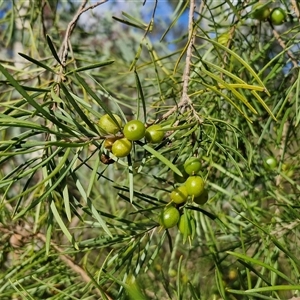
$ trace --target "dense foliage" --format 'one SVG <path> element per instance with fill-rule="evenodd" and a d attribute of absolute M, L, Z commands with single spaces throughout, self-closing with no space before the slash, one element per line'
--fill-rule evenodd
<path fill-rule="evenodd" d="M 300 296 L 299 222 L 300 113 L 299 92 L 299 4 L 294 1 L 170 1 L 113 2 L 109 1 L 20 1 L 1 3 L 0 98 L 1 102 L 0 123 L 0 299 L 287 299 Z"/>

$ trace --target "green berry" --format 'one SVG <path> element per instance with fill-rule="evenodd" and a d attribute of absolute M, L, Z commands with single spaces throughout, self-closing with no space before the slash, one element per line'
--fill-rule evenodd
<path fill-rule="evenodd" d="M 269 170 L 274 170 L 277 166 L 277 160 L 273 157 L 269 157 L 265 159 L 264 163 L 264 167 Z"/>
<path fill-rule="evenodd" d="M 270 10 L 267 5 L 260 3 L 256 3 L 253 7 L 251 12 L 252 18 L 256 19 L 260 21 L 264 21 L 268 18 L 270 14 Z"/>
<path fill-rule="evenodd" d="M 138 120 L 130 120 L 124 127 L 123 132 L 125 137 L 129 140 L 134 141 L 142 139 L 145 135 L 146 128 L 145 127 L 144 123 Z"/>
<path fill-rule="evenodd" d="M 165 228 L 171 228 L 177 225 L 178 221 L 179 223 L 180 215 L 178 209 L 177 209 L 173 206 L 168 206 L 162 211 L 161 218 L 161 225 Z"/>
<path fill-rule="evenodd" d="M 107 134 L 115 134 L 120 131 L 120 129 L 122 126 L 122 121 L 120 117 L 118 115 L 114 114 L 113 115 L 116 120 L 116 121 L 111 118 L 108 114 L 104 114 L 100 119 L 99 118 L 98 125 L 103 132 Z"/>
<path fill-rule="evenodd" d="M 196 204 L 201 205 L 205 204 L 208 200 L 208 192 L 205 188 L 202 193 L 198 196 L 196 198 L 195 196 L 193 200 Z"/>
<path fill-rule="evenodd" d="M 199 159 L 195 157 L 191 157 L 187 159 L 184 164 L 184 168 L 187 174 L 192 175 L 194 175 L 200 171 L 201 167 L 201 163 Z"/>
<path fill-rule="evenodd" d="M 161 125 L 157 124 L 154 124 L 147 128 L 145 133 L 145 137 L 148 142 L 151 143 L 155 144 L 156 143 L 160 143 L 163 139 L 165 134 L 164 131 L 160 130 L 162 129 Z"/>
<path fill-rule="evenodd" d="M 181 186 L 176 188 L 172 191 L 170 196 L 172 201 L 176 204 L 181 204 L 186 202 L 188 197 L 188 195 L 187 191 L 186 186 Z"/>
<path fill-rule="evenodd" d="M 185 184 L 187 191 L 190 196 L 197 197 L 201 195 L 204 190 L 204 180 L 199 176 L 191 176 L 186 180 Z"/>
<path fill-rule="evenodd" d="M 286 18 L 286 13 L 282 8 L 278 7 L 276 8 L 274 8 L 271 13 L 270 18 L 273 25 L 280 25 L 284 23 Z"/>
<path fill-rule="evenodd" d="M 116 140 L 113 144 L 111 149 L 113 154 L 117 157 L 123 157 L 128 156 L 132 148 L 132 142 L 130 141 L 126 138 L 123 138 Z"/>

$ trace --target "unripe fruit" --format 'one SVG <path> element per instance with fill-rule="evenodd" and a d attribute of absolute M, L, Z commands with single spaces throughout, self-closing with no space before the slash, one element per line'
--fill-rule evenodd
<path fill-rule="evenodd" d="M 201 176 L 191 176 L 186 180 L 185 184 L 188 194 L 191 196 L 197 197 L 201 195 L 204 190 L 204 182 Z"/>
<path fill-rule="evenodd" d="M 286 13 L 282 8 L 278 7 L 276 8 L 274 8 L 271 13 L 270 18 L 273 25 L 280 25 L 284 23 L 286 18 Z"/>
<path fill-rule="evenodd" d="M 108 134 L 115 134 L 120 131 L 120 127 L 122 127 L 122 121 L 120 117 L 118 115 L 114 114 L 113 115 L 115 118 L 117 122 L 117 124 L 108 114 L 104 114 L 100 119 L 99 118 L 98 125 L 102 131 Z"/>
<path fill-rule="evenodd" d="M 231 268 L 228 273 L 228 279 L 232 281 L 236 280 L 238 277 L 238 271 L 235 269 Z"/>
<path fill-rule="evenodd" d="M 265 159 L 264 163 L 264 167 L 269 170 L 274 170 L 277 166 L 277 160 L 273 157 L 267 157 L 269 158 Z"/>
<path fill-rule="evenodd" d="M 181 204 L 186 202 L 188 197 L 188 195 L 186 187 L 184 185 L 176 188 L 172 191 L 170 196 L 172 201 L 176 204 Z"/>
<path fill-rule="evenodd" d="M 268 6 L 265 5 L 260 3 L 257 3 L 253 6 L 251 15 L 253 16 L 251 17 L 260 21 L 264 21 L 268 18 L 270 14 L 270 10 L 269 10 Z"/>
<path fill-rule="evenodd" d="M 193 200 L 196 204 L 201 205 L 205 204 L 208 200 L 208 192 L 205 188 L 202 193 L 198 196 L 196 198 L 195 196 Z"/>
<path fill-rule="evenodd" d="M 181 165 L 177 168 L 179 169 L 183 176 L 179 176 L 178 174 L 174 172 L 174 180 L 178 183 L 184 183 L 189 176 L 184 169 L 184 167 L 185 166 Z"/>
<path fill-rule="evenodd" d="M 192 175 L 194 175 L 200 171 L 201 167 L 201 163 L 199 159 L 195 157 L 191 157 L 187 159 L 184 164 L 184 168 L 187 174 Z"/>
<path fill-rule="evenodd" d="M 155 125 L 152 125 L 146 129 L 145 136 L 146 140 L 151 143 L 160 143 L 163 139 L 165 134 L 164 131 L 160 130 L 162 129 L 161 125 L 157 124 L 153 124 Z"/>
<path fill-rule="evenodd" d="M 125 137 L 129 140 L 134 141 L 142 139 L 145 135 L 146 128 L 145 127 L 144 123 L 138 120 L 130 120 L 124 127 L 123 132 Z"/>
<path fill-rule="evenodd" d="M 172 269 L 168 270 L 168 275 L 171 277 L 176 277 L 177 275 L 177 271 L 175 269 Z"/>
<path fill-rule="evenodd" d="M 161 223 L 161 225 L 165 228 L 171 228 L 175 226 L 176 226 L 179 221 L 180 217 L 179 211 L 173 206 L 168 206 L 162 211 L 160 219 Z"/>
<path fill-rule="evenodd" d="M 132 142 L 130 141 L 126 138 L 122 138 L 115 141 L 112 146 L 112 153 L 117 157 L 123 157 L 128 156 L 132 148 Z"/>

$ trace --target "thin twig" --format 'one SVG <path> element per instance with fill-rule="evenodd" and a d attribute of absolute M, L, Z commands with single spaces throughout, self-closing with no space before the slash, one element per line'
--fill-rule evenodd
<path fill-rule="evenodd" d="M 188 95 L 188 88 L 190 76 L 190 72 L 192 55 L 193 46 L 195 41 L 194 26 L 194 14 L 196 6 L 195 4 L 195 0 L 191 0 L 190 3 L 189 18 L 189 22 L 188 26 L 189 36 L 188 40 L 190 41 L 187 50 L 185 63 L 185 67 L 183 75 L 183 87 L 181 101 L 185 104 L 191 104 L 191 101 Z"/>
<path fill-rule="evenodd" d="M 18 226 L 12 230 L 9 230 L 1 226 L 0 227 L 0 231 L 7 233 L 13 233 L 18 235 L 21 237 L 20 241 L 20 245 L 11 245 L 19 247 L 24 243 L 22 242 L 27 240 L 30 238 L 36 237 L 41 241 L 46 244 L 46 236 L 40 232 L 34 233 L 29 232 L 29 228 L 34 227 L 28 222 L 24 221 L 24 226 L 22 227 Z M 64 254 L 64 250 L 51 240 L 50 241 L 51 246 L 59 253 L 59 258 L 76 273 L 80 275 L 83 281 L 89 284 L 92 280 L 85 271 L 85 270 L 75 263 L 68 255 Z M 102 292 L 95 286 L 95 291 L 99 296 L 105 295 L 108 300 L 113 300 L 108 294 L 103 291 Z M 9 203 L 5 203 L 6 208 L 11 212 L 14 211 L 12 207 Z"/>
<path fill-rule="evenodd" d="M 288 119 L 284 124 L 283 126 L 283 130 L 281 143 L 279 147 L 279 154 L 281 160 L 283 157 L 286 146 L 286 143 L 288 138 L 288 134 L 290 123 Z M 277 41 L 282 48 L 282 49 L 286 50 L 288 48 L 287 47 L 285 43 L 281 38 L 279 34 L 274 28 L 270 21 L 270 23 L 274 36 Z M 287 54 L 291 60 L 295 69 L 296 68 L 298 67 L 298 63 L 297 60 L 293 54 L 290 50 L 287 50 Z M 282 176 L 278 175 L 276 178 L 276 186 L 280 186 L 282 180 Z M 295 75 L 293 75 L 291 79 L 292 83 L 295 79 Z M 289 102 L 290 100 L 291 96 L 288 100 Z"/>
<path fill-rule="evenodd" d="M 188 44 L 186 53 L 185 66 L 182 79 L 183 82 L 181 98 L 178 104 L 173 107 L 166 113 L 161 117 L 161 120 L 167 118 L 175 112 L 180 108 L 182 113 L 188 105 L 192 108 L 192 102 L 188 94 L 188 90 L 190 77 L 191 64 L 192 56 L 192 52 L 195 40 L 194 25 L 194 14 L 196 6 L 195 4 L 195 0 L 190 0 L 189 18 L 188 29 L 189 34 L 188 39 Z"/>
<path fill-rule="evenodd" d="M 273 33 L 275 38 L 281 47 L 285 50 L 287 48 L 284 41 L 281 38 L 278 32 L 273 28 L 272 29 Z M 291 60 L 293 64 L 293 65 L 296 69 L 298 66 L 297 60 L 293 54 L 290 50 L 287 50 L 287 54 Z"/>
<path fill-rule="evenodd" d="M 68 255 L 64 254 L 64 250 L 57 245 L 57 244 L 52 241 L 50 243 L 53 248 L 60 254 L 59 256 L 62 261 L 68 266 L 76 273 L 80 275 L 84 282 L 89 283 L 92 281 L 91 279 L 84 270 L 83 268 L 82 268 L 73 261 Z M 36 236 L 39 239 L 45 243 L 46 243 L 46 239 L 45 235 L 41 233 L 37 233 Z M 97 288 L 95 288 L 96 293 L 100 296 L 102 296 L 102 295 L 101 291 Z M 106 295 L 107 299 L 112 300 L 105 292 L 102 292 Z"/>
<path fill-rule="evenodd" d="M 296 1 L 295 0 L 291 0 L 291 4 L 292 8 L 293 9 L 295 13 L 298 18 L 299 20 L 300 18 L 300 13 L 298 5 Z"/>
<path fill-rule="evenodd" d="M 65 67 L 68 55 L 70 40 L 71 35 L 81 15 L 88 10 L 92 9 L 110 0 L 103 0 L 91 5 L 87 7 L 85 7 L 88 0 L 84 0 L 83 2 L 78 9 L 76 14 L 74 16 L 70 23 L 68 24 L 63 43 L 60 52 L 60 59 L 63 67 Z"/>

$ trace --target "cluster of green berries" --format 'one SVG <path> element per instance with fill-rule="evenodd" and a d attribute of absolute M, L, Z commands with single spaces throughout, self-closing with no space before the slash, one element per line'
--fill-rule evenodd
<path fill-rule="evenodd" d="M 183 235 L 187 236 L 191 236 L 195 231 L 195 220 L 190 214 L 186 213 L 180 214 L 180 210 L 178 208 L 189 202 L 195 203 L 199 205 L 205 204 L 208 200 L 208 192 L 205 188 L 205 183 L 202 177 L 198 174 L 201 168 L 201 163 L 199 158 L 193 157 L 189 157 L 185 162 L 179 169 L 183 176 L 180 176 L 176 173 L 174 173 L 174 179 L 177 183 L 181 183 L 181 185 L 174 188 L 170 194 L 170 201 L 163 211 L 161 212 L 160 221 L 161 225 L 165 228 L 169 228 L 173 227 L 177 225 L 179 230 Z"/>
<path fill-rule="evenodd" d="M 198 174 L 201 168 L 201 163 L 199 158 L 191 157 L 186 160 L 184 164 L 178 167 L 182 175 L 174 173 L 174 179 L 177 184 L 181 184 L 173 189 L 170 194 L 170 202 L 163 210 L 160 216 L 160 223 L 163 228 L 170 228 L 177 225 L 180 232 L 186 237 L 192 236 L 195 232 L 195 227 L 196 223 L 194 218 L 188 213 L 181 213 L 186 209 L 181 209 L 185 203 L 190 202 L 200 205 L 205 204 L 208 200 L 208 193 L 205 187 L 205 183 L 202 177 Z M 132 120 L 123 125 L 121 118 L 115 114 L 111 115 L 105 114 L 99 119 L 98 124 L 101 132 L 107 136 L 104 141 L 104 148 L 109 151 L 115 156 L 119 158 L 128 156 L 132 150 L 133 142 L 140 140 L 144 138 L 149 143 L 157 144 L 161 142 L 165 135 L 161 125 L 157 124 L 146 127 L 144 123 L 138 120 Z M 120 131 L 123 135 L 119 135 Z"/>
<path fill-rule="evenodd" d="M 110 115 L 106 114 L 99 119 L 98 124 L 101 131 L 105 134 L 109 134 L 114 135 L 105 139 L 104 143 L 104 147 L 108 150 L 112 152 L 112 154 L 119 158 L 128 156 L 130 154 L 132 147 L 134 141 L 138 141 L 145 137 L 146 141 L 150 143 L 160 143 L 164 137 L 164 131 L 160 130 L 162 129 L 161 125 L 157 124 L 152 125 L 147 128 L 144 123 L 138 120 L 132 120 L 125 124 L 123 128 L 123 123 L 121 119 L 117 114 L 113 114 L 113 119 Z M 123 137 L 115 135 L 119 132 L 123 132 Z"/>
<path fill-rule="evenodd" d="M 286 16 L 287 16 L 286 12 L 280 7 L 276 7 L 271 10 L 268 6 L 268 4 L 263 4 L 258 2 L 253 6 L 251 14 L 253 18 L 258 20 L 260 21 L 264 21 L 268 20 L 274 25 L 279 25 L 283 24 L 286 20 Z"/>

